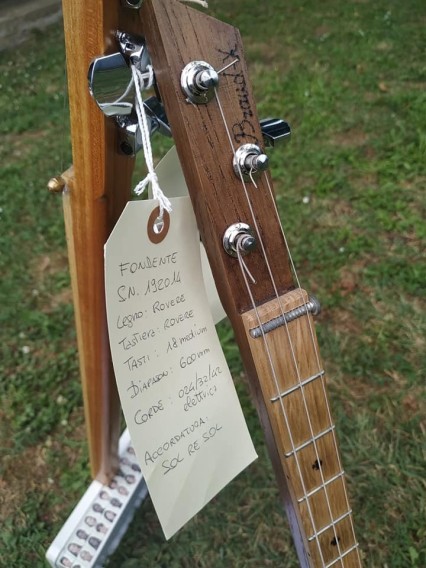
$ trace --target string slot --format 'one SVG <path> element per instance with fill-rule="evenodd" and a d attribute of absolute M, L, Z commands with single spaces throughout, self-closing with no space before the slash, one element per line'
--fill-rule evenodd
<path fill-rule="evenodd" d="M 359 543 L 357 543 L 339 555 L 339 557 L 334 560 L 330 563 L 325 566 L 325 568 L 330 568 L 336 564 L 337 562 L 342 561 L 342 559 L 355 550 L 359 547 Z"/>
<path fill-rule="evenodd" d="M 333 424 L 327 429 L 314 436 L 312 439 L 310 439 L 304 443 L 297 447 L 292 450 L 291 452 L 285 453 L 285 457 L 288 458 L 292 456 L 296 453 L 300 451 L 321 438 L 326 435 L 333 431 L 335 429 L 335 425 Z"/>
<path fill-rule="evenodd" d="M 352 510 L 351 509 L 336 519 L 333 519 L 329 524 L 318 531 L 307 539 L 310 543 L 311 542 L 316 539 L 329 529 L 334 527 L 339 523 L 348 517 L 352 514 Z"/>
<path fill-rule="evenodd" d="M 323 370 L 318 373 L 301 382 L 280 394 L 274 398 L 270 399 L 272 403 L 278 402 L 292 393 L 298 390 L 303 388 L 315 380 L 321 378 L 325 375 L 325 371 Z"/>
<path fill-rule="evenodd" d="M 316 488 L 312 490 L 302 497 L 298 499 L 298 503 L 301 503 L 317 493 L 325 487 L 329 485 L 335 481 L 341 478 L 346 474 L 343 470 L 331 478 L 327 480 L 322 484 Z"/>

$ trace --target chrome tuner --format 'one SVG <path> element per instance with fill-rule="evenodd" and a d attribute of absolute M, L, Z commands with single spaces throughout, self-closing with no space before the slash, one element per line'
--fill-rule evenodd
<path fill-rule="evenodd" d="M 268 169 L 269 163 L 269 159 L 267 155 L 263 153 L 259 146 L 252 144 L 245 144 L 237 149 L 233 161 L 233 165 L 234 171 L 237 177 L 242 176 L 244 180 L 249 181 L 258 177 L 264 171 Z"/>
<path fill-rule="evenodd" d="M 135 112 L 128 116 L 121 116 L 115 117 L 120 128 L 120 136 L 119 145 L 121 152 L 129 156 L 134 156 L 143 146 L 138 120 Z M 168 137 L 172 136 L 170 127 L 162 103 L 154 96 L 144 100 L 145 110 L 149 118 L 149 125 L 150 137 L 156 132 Z"/>
<path fill-rule="evenodd" d="M 135 93 L 129 61 L 138 67 L 139 71 L 144 72 L 150 61 L 143 38 L 121 32 L 117 32 L 116 36 L 120 47 L 120 52 L 95 58 L 90 65 L 88 75 L 89 91 L 104 114 L 109 117 L 114 116 L 128 116 L 133 112 Z"/>
<path fill-rule="evenodd" d="M 119 116 L 126 116 L 132 113 L 134 102 L 134 89 L 129 88 L 132 80 L 132 76 L 131 71 L 122 53 L 116 53 L 109 55 L 95 58 L 90 65 L 88 74 L 89 88 L 90 93 L 103 113 L 108 117 Z"/>
<path fill-rule="evenodd" d="M 241 254 L 245 255 L 254 250 L 257 244 L 254 233 L 250 226 L 241 222 L 232 225 L 226 230 L 223 239 L 223 246 L 228 255 L 234 257 L 238 257 L 238 250 L 240 250 Z"/>
<path fill-rule="evenodd" d="M 208 63 L 201 61 L 194 61 L 186 65 L 181 74 L 181 86 L 183 91 L 187 97 L 188 102 L 196 104 L 207 104 L 214 97 L 215 89 L 218 85 L 219 81 L 219 76 L 213 67 Z"/>
<path fill-rule="evenodd" d="M 135 107 L 135 89 L 129 62 L 134 65 L 142 72 L 146 71 L 150 61 L 143 38 L 118 31 L 116 35 L 121 52 L 95 58 L 90 65 L 88 74 L 89 90 L 99 107 L 106 116 L 115 118 L 120 128 L 119 145 L 121 151 L 128 156 L 133 156 L 143 147 Z M 144 101 L 144 106 L 149 118 L 149 126 L 151 135 L 157 131 L 166 136 L 172 136 L 163 105 L 155 96 Z"/>
<path fill-rule="evenodd" d="M 274 147 L 283 143 L 289 142 L 291 138 L 291 129 L 288 123 L 281 119 L 270 118 L 260 120 L 260 124 L 265 146 L 270 147 Z"/>

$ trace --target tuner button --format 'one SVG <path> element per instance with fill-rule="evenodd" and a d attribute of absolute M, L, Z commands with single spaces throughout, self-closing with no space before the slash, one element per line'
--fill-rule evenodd
<path fill-rule="evenodd" d="M 258 177 L 263 172 L 268 169 L 269 163 L 269 159 L 267 155 L 262 152 L 258 145 L 250 144 L 245 144 L 237 149 L 233 161 L 233 165 L 234 171 L 237 177 L 242 176 L 244 180 L 249 181 Z"/>
<path fill-rule="evenodd" d="M 247 254 L 252 251 L 255 250 L 257 244 L 256 241 L 255 237 L 251 235 L 245 235 L 240 238 L 237 245 L 241 248 L 243 254 Z"/>
<path fill-rule="evenodd" d="M 267 170 L 269 166 L 269 157 L 265 154 L 256 155 L 249 157 L 246 161 L 246 166 L 248 170 L 254 173 L 258 171 L 262 172 Z"/>
<path fill-rule="evenodd" d="M 290 141 L 291 137 L 291 129 L 288 123 L 281 119 L 269 118 L 263 119 L 260 122 L 261 129 L 264 140 L 265 146 L 274 147 L 280 144 L 285 143 Z"/>
<path fill-rule="evenodd" d="M 195 79 L 196 84 L 201 91 L 207 91 L 218 86 L 219 80 L 218 75 L 214 69 L 207 69 L 198 73 Z"/>
<path fill-rule="evenodd" d="M 128 89 L 130 83 L 132 79 L 132 75 L 124 57 L 121 53 L 116 53 L 106 56 L 95 58 L 90 65 L 88 74 L 89 88 L 91 94 L 102 111 L 107 116 L 126 116 L 132 113 L 134 98 L 134 89 Z"/>
<path fill-rule="evenodd" d="M 227 254 L 233 257 L 237 257 L 239 251 L 243 256 L 253 251 L 256 247 L 256 238 L 254 232 L 250 226 L 245 223 L 240 222 L 232 225 L 227 228 L 223 237 L 223 246 Z"/>
<path fill-rule="evenodd" d="M 202 61 L 194 61 L 186 65 L 181 74 L 181 87 L 187 98 L 188 102 L 196 104 L 207 104 L 215 95 L 215 89 L 219 83 L 219 78 L 217 73 L 211 65 Z"/>

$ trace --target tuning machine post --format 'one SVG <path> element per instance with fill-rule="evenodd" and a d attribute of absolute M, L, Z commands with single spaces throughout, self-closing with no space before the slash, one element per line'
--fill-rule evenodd
<path fill-rule="evenodd" d="M 257 144 L 244 144 L 238 148 L 235 152 L 233 160 L 233 168 L 237 177 L 241 176 L 246 181 L 252 181 L 258 178 L 269 166 L 269 158 Z M 268 118 L 260 121 L 261 130 L 265 147 L 273 148 L 289 141 L 291 134 L 291 130 L 289 124 L 282 119 Z"/>
<path fill-rule="evenodd" d="M 254 144 L 244 144 L 236 150 L 233 160 L 233 168 L 236 175 L 238 177 L 242 176 L 245 181 L 253 180 L 259 177 L 261 173 L 267 170 L 269 165 L 269 159 L 267 155 L 263 153 L 260 147 Z"/>
<path fill-rule="evenodd" d="M 223 247 L 227 254 L 233 257 L 238 257 L 239 252 L 244 256 L 253 251 L 257 245 L 255 234 L 252 228 L 245 223 L 239 222 L 228 227 L 225 232 L 223 238 Z"/>
<path fill-rule="evenodd" d="M 117 40 L 121 51 L 112 54 L 95 58 L 90 65 L 88 74 L 89 90 L 101 110 L 106 116 L 115 118 L 120 130 L 119 148 L 125 154 L 130 156 L 134 155 L 143 147 L 134 103 L 135 99 L 135 89 L 129 64 L 133 64 L 142 72 L 146 72 L 150 59 L 143 38 L 134 36 L 123 32 L 116 32 Z M 154 96 L 143 102 L 150 120 L 149 125 L 151 134 L 158 132 L 166 136 L 171 136 L 171 132 L 163 106 L 159 99 Z"/>
<path fill-rule="evenodd" d="M 181 87 L 189 102 L 193 104 L 206 104 L 212 100 L 215 94 L 215 89 L 219 83 L 219 77 L 217 72 L 209 63 L 202 61 L 192 61 L 186 65 L 181 74 Z"/>

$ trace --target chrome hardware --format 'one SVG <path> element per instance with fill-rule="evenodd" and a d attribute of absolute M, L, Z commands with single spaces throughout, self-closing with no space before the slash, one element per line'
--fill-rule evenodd
<path fill-rule="evenodd" d="M 168 137 L 172 137 L 170 126 L 166 115 L 164 107 L 157 97 L 153 96 L 145 100 L 144 103 L 145 109 L 148 115 L 151 120 L 150 129 L 151 135 L 158 131 L 161 134 Z"/>
<path fill-rule="evenodd" d="M 207 104 L 214 96 L 215 87 L 217 87 L 219 82 L 219 78 L 217 73 L 211 65 L 202 61 L 194 61 L 186 65 L 181 74 L 181 87 L 187 97 L 188 102 L 199 104 Z"/>
<path fill-rule="evenodd" d="M 120 46 L 120 50 L 124 57 L 137 67 L 142 72 L 146 71 L 147 67 L 150 63 L 150 59 L 143 38 L 134 36 L 124 32 L 117 32 L 117 39 Z"/>
<path fill-rule="evenodd" d="M 261 337 L 266 334 L 303 316 L 309 313 L 315 316 L 319 314 L 321 310 L 320 304 L 317 298 L 313 296 L 309 296 L 309 301 L 296 308 L 265 323 L 261 326 L 251 329 L 250 332 L 251 337 L 255 339 Z"/>
<path fill-rule="evenodd" d="M 117 122 L 120 128 L 120 139 L 119 146 L 122 152 L 129 156 L 134 156 L 142 147 L 142 140 L 137 117 L 135 113 L 131 113 L 133 115 L 116 117 Z M 157 131 L 161 134 L 168 137 L 172 136 L 171 132 L 163 106 L 157 98 L 153 96 L 144 101 L 144 106 L 150 120 L 148 124 L 151 136 Z"/>
<path fill-rule="evenodd" d="M 128 62 L 136 65 L 141 72 L 145 71 L 150 61 L 143 38 L 134 36 L 121 32 L 117 32 L 117 39 L 119 43 L 121 52 L 95 58 L 90 65 L 88 74 L 89 90 L 104 114 L 109 117 L 114 116 L 128 116 L 133 112 L 135 92 L 132 82 L 132 74 Z"/>
<path fill-rule="evenodd" d="M 150 61 L 143 39 L 123 32 L 117 32 L 117 38 L 121 51 L 110 55 L 95 58 L 89 68 L 88 78 L 90 92 L 101 110 L 107 117 L 115 117 L 120 129 L 120 140 L 119 145 L 122 152 L 127 155 L 133 156 L 143 147 L 134 105 L 135 97 L 135 89 L 132 79 L 132 73 L 129 66 L 129 62 L 136 66 L 141 72 L 145 72 Z M 171 132 L 163 106 L 155 96 L 144 101 L 144 105 L 150 120 L 149 126 L 151 135 L 157 131 L 166 136 L 171 136 Z"/>
<path fill-rule="evenodd" d="M 142 139 L 141 139 L 137 116 L 134 113 L 130 116 L 120 116 L 116 117 L 117 123 L 120 128 L 119 133 L 120 137 L 119 142 L 119 147 L 122 153 L 128 156 L 134 156 L 142 147 Z"/>
<path fill-rule="evenodd" d="M 267 155 L 263 153 L 261 149 L 256 145 L 252 144 L 245 144 L 237 149 L 233 161 L 233 169 L 238 178 L 241 174 L 244 180 L 249 181 L 253 178 L 259 177 L 260 173 L 268 169 L 269 159 Z"/>
<path fill-rule="evenodd" d="M 288 123 L 281 119 L 269 118 L 260 120 L 260 124 L 265 146 L 270 147 L 274 147 L 280 144 L 285 143 L 290 141 L 291 137 L 291 129 Z"/>
<path fill-rule="evenodd" d="M 114 116 L 126 116 L 131 114 L 134 104 L 134 89 L 131 85 L 132 77 L 131 71 L 124 57 L 121 53 L 115 53 L 110 55 L 99 57 L 93 60 L 89 68 L 88 76 L 89 84 L 89 91 L 104 114 L 109 117 Z"/>
<path fill-rule="evenodd" d="M 225 250 L 231 257 L 238 257 L 237 251 L 240 250 L 242 255 L 245 255 L 255 249 L 257 243 L 254 233 L 250 226 L 244 223 L 237 223 L 230 226 L 225 232 L 223 239 L 223 246 Z"/>
<path fill-rule="evenodd" d="M 121 0 L 121 4 L 125 7 L 131 8 L 134 9 L 138 9 L 142 6 L 143 2 L 143 0 Z"/>

